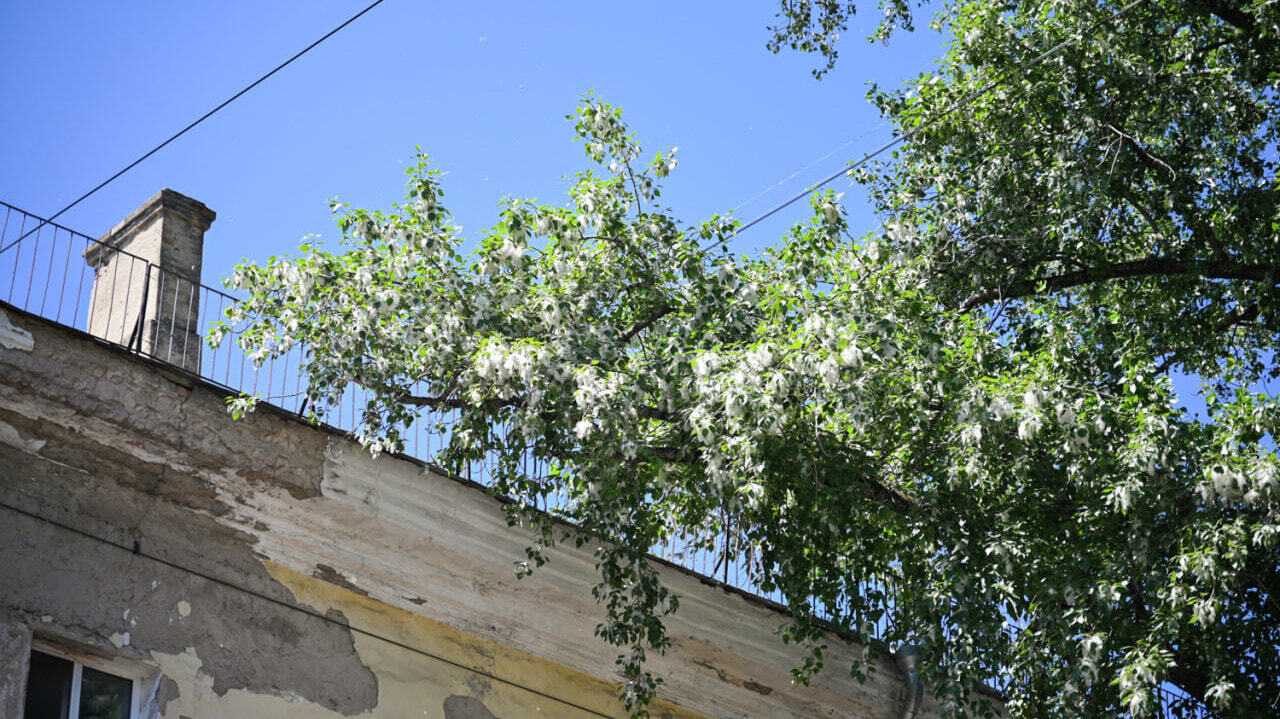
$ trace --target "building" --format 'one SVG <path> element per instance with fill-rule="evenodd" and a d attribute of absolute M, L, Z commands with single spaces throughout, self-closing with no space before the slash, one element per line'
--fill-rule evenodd
<path fill-rule="evenodd" d="M 603 613 L 590 596 L 596 577 L 590 548 L 560 547 L 533 576 L 518 581 L 512 566 L 531 540 L 480 485 L 439 474 L 408 456 L 370 456 L 339 430 L 305 424 L 296 413 L 270 405 L 235 423 L 224 410 L 232 362 L 200 354 L 199 315 L 217 311 L 199 277 L 202 237 L 215 215 L 201 204 L 166 189 L 97 242 L 49 224 L 2 262 L 13 264 L 8 301 L 0 305 L 0 719 L 32 714 L 80 718 L 415 717 L 454 719 L 623 716 L 613 649 L 592 634 Z M 665 681 L 653 714 L 662 717 L 899 717 L 913 700 L 913 688 L 888 654 L 864 684 L 839 668 L 863 648 L 832 635 L 827 667 L 810 686 L 794 686 L 789 673 L 804 651 L 781 643 L 776 631 L 787 620 L 778 605 L 667 563 L 661 571 L 682 605 L 668 623 L 674 646 L 649 664 Z M 79 251 L 94 272 L 71 290 L 80 267 Z M 23 213 L 9 207 L 5 225 Z M 21 217 L 24 234 L 37 220 Z"/>

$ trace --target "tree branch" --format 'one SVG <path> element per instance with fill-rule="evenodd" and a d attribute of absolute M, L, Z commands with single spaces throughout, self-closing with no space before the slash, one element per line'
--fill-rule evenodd
<path fill-rule="evenodd" d="M 917 515 L 923 508 L 926 515 L 934 516 L 932 509 L 922 506 L 916 499 L 905 494 L 867 473 L 859 471 L 856 462 L 838 472 L 826 471 L 819 473 L 815 472 L 815 481 L 824 488 L 838 491 L 837 484 L 832 481 L 833 475 L 839 479 L 859 486 L 859 491 L 862 496 L 905 516 Z M 833 457 L 860 455 L 833 433 L 826 431 L 817 431 L 812 437 L 812 449 L 822 456 Z"/>
<path fill-rule="evenodd" d="M 637 323 L 620 337 L 620 344 L 626 344 L 638 334 L 648 328 L 655 322 L 673 311 L 672 307 L 664 303 L 652 313 Z"/>
<path fill-rule="evenodd" d="M 410 405 L 435 409 L 482 409 L 490 411 L 507 407 L 516 408 L 523 407 L 525 402 L 524 397 L 516 397 L 505 399 L 493 397 L 478 402 L 472 402 L 465 399 L 453 397 L 448 394 L 439 396 L 412 395 L 407 393 L 398 397 L 397 401 Z M 638 417 L 675 424 L 678 419 L 674 414 L 658 408 L 639 404 L 634 408 Z M 543 418 L 551 420 L 560 418 L 556 413 L 542 413 Z"/>
<path fill-rule="evenodd" d="M 505 407 L 520 407 L 523 403 L 514 399 L 487 398 L 478 403 L 459 398 L 455 398 L 449 395 L 433 396 L 425 396 L 405 394 L 396 399 L 405 404 L 434 409 L 499 409 Z"/>
<path fill-rule="evenodd" d="M 1218 280 L 1236 280 L 1274 284 L 1280 276 L 1280 267 L 1272 265 L 1243 264 L 1218 260 L 1204 261 L 1171 259 L 1154 257 L 1117 263 L 1105 267 L 1089 269 L 1052 276 L 1015 281 L 1005 286 L 986 289 L 973 293 L 960 304 L 960 311 L 966 312 L 992 302 L 1060 291 L 1078 286 L 1127 278 L 1161 276 L 1182 276 Z"/>
<path fill-rule="evenodd" d="M 903 494 L 871 477 L 860 475 L 847 478 L 860 486 L 863 495 L 905 516 L 920 511 L 921 506 L 915 499 Z M 492 410 L 507 407 L 519 407 L 523 405 L 523 398 L 489 398 L 477 404 L 460 398 L 445 396 L 422 396 L 405 394 L 399 399 L 404 403 L 436 409 L 444 408 L 455 409 L 478 408 Z M 660 460 L 682 464 L 694 464 L 684 448 L 650 446 L 645 449 Z M 677 419 L 672 413 L 653 407 L 641 405 L 635 408 L 638 417 L 675 424 Z M 547 419 L 557 419 L 553 413 L 547 413 Z M 823 483 L 832 488 L 831 484 Z"/>
<path fill-rule="evenodd" d="M 1140 164 L 1158 174 L 1164 175 L 1171 181 L 1177 178 L 1177 174 L 1168 164 L 1141 145 L 1135 137 L 1126 133 L 1110 123 L 1105 123 L 1105 126 L 1118 136 L 1124 144 L 1138 155 Z"/>
<path fill-rule="evenodd" d="M 1202 0 L 1198 4 L 1205 10 L 1230 25 L 1250 35 L 1254 34 L 1257 28 L 1256 19 L 1250 14 L 1232 6 L 1229 2 L 1222 0 Z"/>

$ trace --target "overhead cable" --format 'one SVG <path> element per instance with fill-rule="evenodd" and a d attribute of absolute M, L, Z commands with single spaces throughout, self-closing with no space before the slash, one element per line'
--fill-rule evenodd
<path fill-rule="evenodd" d="M 343 29 L 384 1 L 376 0 L 363 9 L 254 81 L 138 158 L 31 229 L 0 250 L 1 255 L 23 240 L 100 190 L 151 156 L 257 86 Z"/>
<path fill-rule="evenodd" d="M 735 212 L 788 182 L 845 149 L 856 142 L 872 134 L 887 125 L 887 121 L 882 121 L 874 126 L 851 138 L 839 146 L 780 180 L 732 208 L 729 212 Z"/>
<path fill-rule="evenodd" d="M 1004 76 L 991 81 L 979 89 L 972 92 L 942 112 L 929 118 L 924 122 L 869 152 L 859 159 L 738 228 L 725 239 L 731 239 L 752 227 L 843 176 L 848 175 L 890 149 L 907 141 L 998 86 L 1010 78 L 1042 63 L 1083 38 L 1091 35 L 1105 25 L 1118 19 L 1140 4 L 1144 0 L 1135 0 L 1095 23 L 1076 37 L 1066 39 Z"/>

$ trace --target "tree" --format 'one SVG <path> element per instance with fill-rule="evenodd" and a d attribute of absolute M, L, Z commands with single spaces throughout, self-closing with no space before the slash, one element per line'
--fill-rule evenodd
<path fill-rule="evenodd" d="M 662 179 L 676 166 L 671 152 L 644 163 L 617 110 L 589 96 L 575 114 L 577 133 L 598 170 L 579 174 L 566 207 L 511 201 L 477 250 L 465 258 L 425 157 L 410 172 L 408 201 L 384 213 L 337 206 L 343 251 L 304 246 L 301 257 L 240 266 L 231 283 L 249 292 L 227 325 L 259 359 L 303 343 L 310 405 L 322 409 L 355 381 L 374 397 L 358 433 L 373 451 L 396 450 L 403 429 L 428 408 L 453 410 L 443 464 L 496 456 L 495 491 L 515 499 L 514 513 L 542 529 L 543 542 L 601 536 L 599 597 L 608 613 L 597 633 L 622 648 L 628 705 L 640 713 L 658 681 L 643 670 L 644 652 L 667 645 L 661 618 L 678 607 L 642 555 L 675 535 L 705 545 L 729 535 L 726 561 L 744 561 L 761 588 L 780 591 L 795 615 L 783 635 L 812 649 L 799 677 L 822 668 L 822 631 L 830 627 L 864 641 L 887 605 L 893 614 L 886 640 L 920 645 L 926 682 L 954 715 L 985 712 L 977 685 L 1001 676 L 1014 716 L 1145 716 L 1157 710 L 1157 687 L 1171 682 L 1224 718 L 1267 715 L 1280 705 L 1280 466 L 1273 445 L 1280 408 L 1268 389 L 1280 320 L 1280 204 L 1276 183 L 1280 77 L 1280 6 L 1273 2 L 1104 3 L 950 0 L 932 23 L 953 38 L 939 68 L 898 91 L 871 95 L 907 138 L 891 160 L 858 171 L 886 222 L 862 239 L 851 234 L 835 193 L 814 196 L 814 216 L 757 258 L 730 252 L 734 221 L 722 217 L 684 226 L 659 204 Z M 853 9 L 847 2 L 785 3 L 776 43 L 834 36 Z M 1177 406 L 1174 378 L 1198 378 L 1209 418 L 1202 422 Z M 582 529 L 569 535 L 535 509 L 547 506 Z M 851 671 L 873 670 L 875 654 Z M 523 473 L 525 457 L 545 470 Z"/>
<path fill-rule="evenodd" d="M 1163 676 L 1210 704 L 1234 690 L 1238 715 L 1273 714 L 1278 706 L 1276 560 L 1271 539 L 1276 516 L 1270 476 L 1274 465 L 1275 400 L 1265 383 L 1275 378 L 1277 253 L 1280 232 L 1277 185 L 1277 91 L 1280 87 L 1280 9 L 1275 2 L 1202 1 L 1185 3 L 952 3 L 934 20 L 954 38 L 942 65 L 905 93 L 873 93 L 876 102 L 911 138 L 895 161 L 862 174 L 882 212 L 928 239 L 897 245 L 923 263 L 930 291 L 944 304 L 993 318 L 1009 345 L 1036 353 L 1088 348 L 1058 380 L 1096 388 L 1115 406 L 1174 372 L 1199 378 L 1211 420 L 1202 426 L 1175 415 L 1170 428 L 1188 435 L 1129 445 L 1128 454 L 1157 449 L 1153 476 L 1113 485 L 1112 496 L 1123 500 L 1123 487 L 1142 488 L 1128 517 L 1141 520 L 1124 537 L 1164 544 L 1157 561 L 1133 563 L 1131 576 L 1115 576 L 1129 594 L 1124 610 L 1131 633 L 1110 631 L 1111 651 L 1136 658 L 1144 646 L 1168 648 Z M 801 4 L 823 35 L 838 31 L 853 9 L 848 3 Z M 896 1 L 886 8 L 889 26 L 906 10 Z M 1040 63 L 1041 52 L 1065 41 L 1064 51 Z M 1164 454 L 1180 446 L 1180 461 Z M 835 54 L 812 42 L 832 62 Z"/>

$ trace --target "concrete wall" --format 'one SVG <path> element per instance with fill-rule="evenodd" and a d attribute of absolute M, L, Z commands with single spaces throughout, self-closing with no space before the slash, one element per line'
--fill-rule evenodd
<path fill-rule="evenodd" d="M 0 718 L 19 717 L 25 663 L 31 641 L 124 662 L 145 691 L 144 715 L 168 717 L 426 717 L 439 719 L 626 716 L 618 697 L 615 650 L 592 636 L 602 614 L 588 590 L 597 580 L 589 550 L 560 549 L 532 577 L 517 581 L 513 569 L 530 537 L 507 526 L 500 504 L 476 487 L 422 471 L 420 465 L 394 457 L 371 458 L 350 441 L 264 407 L 241 423 L 228 420 L 222 395 L 197 380 L 37 318 L 6 308 L 12 326 L 31 335 L 31 343 L 0 343 L 0 646 Z M 887 656 L 866 684 L 852 681 L 840 667 L 862 648 L 832 637 L 827 670 L 809 687 L 792 686 L 788 671 L 803 655 L 776 638 L 785 617 L 774 609 L 676 570 L 665 570 L 665 580 L 681 597 L 681 609 L 669 623 L 675 646 L 650 665 L 665 681 L 655 715 L 667 717 L 897 717 L 905 697 L 902 679 Z"/>

